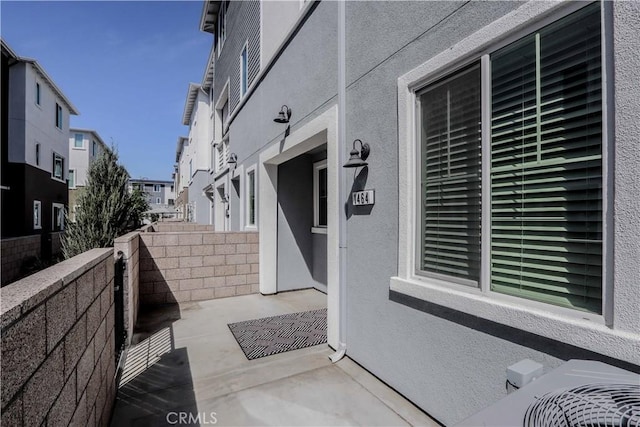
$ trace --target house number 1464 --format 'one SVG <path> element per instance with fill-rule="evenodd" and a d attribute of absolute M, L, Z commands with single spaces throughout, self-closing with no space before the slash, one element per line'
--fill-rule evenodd
<path fill-rule="evenodd" d="M 363 191 L 359 191 L 352 193 L 352 201 L 354 206 L 374 205 L 374 190 L 365 190 Z"/>

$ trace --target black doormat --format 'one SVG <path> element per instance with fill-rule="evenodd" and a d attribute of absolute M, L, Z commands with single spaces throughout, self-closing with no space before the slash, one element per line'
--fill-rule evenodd
<path fill-rule="evenodd" d="M 271 355 L 321 344 L 327 342 L 327 308 L 316 310 L 282 315 L 228 324 L 229 328 L 245 354 L 248 360 L 251 360 Z"/>

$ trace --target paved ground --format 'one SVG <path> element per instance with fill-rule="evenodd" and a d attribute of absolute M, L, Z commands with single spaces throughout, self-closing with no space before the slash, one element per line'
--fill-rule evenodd
<path fill-rule="evenodd" d="M 333 352 L 326 344 L 248 361 L 227 327 L 227 323 L 326 307 L 326 296 L 312 289 L 269 296 L 253 295 L 200 302 L 142 313 L 134 339 L 135 345 L 130 348 L 122 378 L 112 420 L 112 426 L 209 425 L 240 425 L 244 426 L 267 425 L 281 426 L 294 425 L 364 425 L 369 426 L 438 425 L 406 400 L 347 358 L 333 365 L 327 357 Z"/>

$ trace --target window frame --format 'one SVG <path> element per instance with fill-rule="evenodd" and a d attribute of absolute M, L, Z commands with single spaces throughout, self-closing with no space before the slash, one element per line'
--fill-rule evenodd
<path fill-rule="evenodd" d="M 245 193 L 244 191 L 245 199 L 245 228 L 253 230 L 257 228 L 257 216 L 258 209 L 257 186 L 256 164 L 254 164 L 245 170 Z M 253 222 L 250 221 L 250 213 L 251 193 L 250 176 L 253 176 L 253 200 L 254 208 L 253 217 Z"/>
<path fill-rule="evenodd" d="M 559 4 L 527 4 L 527 8 L 518 9 L 501 22 L 496 21 L 460 42 L 455 47 L 428 60 L 399 78 L 398 89 L 400 158 L 399 169 L 399 192 L 401 208 L 399 222 L 398 275 L 390 278 L 390 290 L 402 293 L 505 324 L 516 325 L 544 336 L 553 335 L 545 328 L 532 327 L 520 320 L 523 310 L 539 319 L 546 319 L 550 314 L 574 321 L 586 320 L 590 324 L 611 326 L 613 322 L 613 260 L 612 229 L 613 181 L 609 176 L 611 169 L 613 112 L 611 106 L 613 83 L 610 77 L 612 60 L 611 42 L 612 16 L 611 6 L 601 1 L 602 91 L 602 169 L 603 173 L 602 194 L 603 211 L 602 228 L 603 232 L 602 315 L 490 291 L 490 233 L 482 233 L 481 265 L 480 282 L 477 288 L 458 284 L 446 279 L 423 276 L 417 273 L 417 259 L 419 231 L 420 192 L 418 147 L 420 143 L 418 112 L 418 92 L 427 86 L 462 69 L 479 60 L 481 65 L 482 143 L 482 229 L 490 230 L 490 193 L 490 161 L 491 92 L 490 55 L 508 45 L 591 4 L 587 3 Z M 494 314 L 489 307 L 500 307 L 505 313 Z"/>
<path fill-rule="evenodd" d="M 92 143 L 91 154 L 94 158 L 96 156 L 97 148 L 97 144 L 95 140 L 92 140 Z"/>
<path fill-rule="evenodd" d="M 328 226 L 328 211 L 327 214 L 327 224 L 323 225 L 320 224 L 319 195 L 320 183 L 319 174 L 320 170 L 326 170 L 327 175 L 327 185 L 328 183 L 328 165 L 327 158 L 313 163 L 313 222 L 312 233 L 317 234 L 326 234 Z M 327 195 L 327 203 L 328 201 L 328 193 Z M 327 193 L 328 191 L 328 184 L 327 186 Z"/>
<path fill-rule="evenodd" d="M 35 104 L 39 107 L 41 107 L 42 95 L 41 86 L 39 82 L 37 81 L 36 80 L 35 91 Z"/>
<path fill-rule="evenodd" d="M 33 229 L 42 229 L 42 202 L 39 200 L 34 200 L 33 203 Z M 36 208 L 37 206 L 37 210 L 36 212 Z"/>
<path fill-rule="evenodd" d="M 83 150 L 86 149 L 84 139 L 84 134 L 82 133 L 74 133 L 74 140 L 73 149 Z M 81 145 L 79 146 L 77 145 L 78 141 L 78 136 L 82 137 L 81 138 L 80 143 L 81 141 Z"/>
<path fill-rule="evenodd" d="M 76 170 L 74 169 L 69 169 L 68 173 L 67 174 L 67 179 L 69 187 L 69 188 L 74 189 L 77 187 L 76 182 L 76 178 L 75 174 Z M 73 176 L 73 180 L 72 178 Z"/>
<path fill-rule="evenodd" d="M 36 166 L 39 166 L 40 164 L 41 144 L 36 142 L 35 145 L 35 160 Z"/>
<path fill-rule="evenodd" d="M 159 184 L 154 184 L 153 191 L 157 193 L 160 192 L 161 192 L 161 185 Z"/>
<path fill-rule="evenodd" d="M 51 230 L 54 232 L 64 231 L 65 229 L 65 223 L 64 219 L 66 208 L 64 204 L 56 203 L 52 203 L 51 214 L 52 215 Z M 55 214 L 56 208 L 61 210 L 62 212 L 62 220 L 60 224 L 60 228 L 58 230 L 57 227 L 58 225 L 56 221 L 56 218 Z"/>
<path fill-rule="evenodd" d="M 56 128 L 62 130 L 63 126 L 63 115 L 62 108 L 59 103 L 56 102 L 55 107 L 56 107 L 55 116 L 55 124 Z"/>
<path fill-rule="evenodd" d="M 217 47 L 217 52 L 218 58 L 220 55 L 226 39 L 226 29 L 227 1 L 223 0 L 221 3 L 219 12 L 218 13 L 218 21 L 216 37 L 218 46 Z"/>
<path fill-rule="evenodd" d="M 239 82 L 240 94 L 240 101 L 244 98 L 247 93 L 249 87 L 248 76 L 248 41 L 246 41 L 243 46 L 240 56 L 239 60 L 240 64 L 240 78 Z"/>
<path fill-rule="evenodd" d="M 65 158 L 61 155 L 54 151 L 52 154 L 52 171 L 51 173 L 52 179 L 67 183 L 65 181 Z M 55 175 L 55 167 L 57 159 L 61 161 L 61 176 L 59 177 Z"/>

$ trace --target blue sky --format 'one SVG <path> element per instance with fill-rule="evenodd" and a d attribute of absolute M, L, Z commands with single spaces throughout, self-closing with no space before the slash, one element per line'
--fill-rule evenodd
<path fill-rule="evenodd" d="M 3 38 L 18 55 L 36 59 L 79 111 L 80 115 L 71 117 L 71 127 L 95 129 L 109 146 L 113 140 L 121 159 L 132 177 L 170 180 L 174 162 L 177 136 L 186 134 L 188 130 L 181 122 L 189 82 L 201 83 L 213 36 L 198 29 L 203 2 L 199 1 L 159 1 L 13 2 L 2 0 L 0 5 L 1 33 Z"/>

